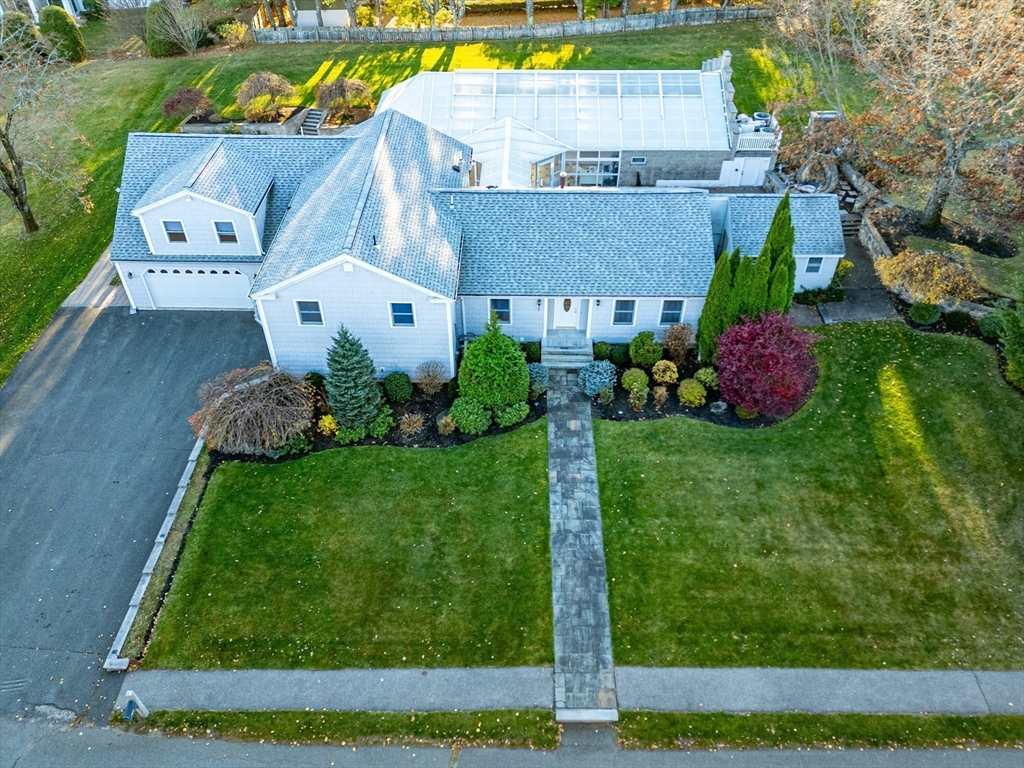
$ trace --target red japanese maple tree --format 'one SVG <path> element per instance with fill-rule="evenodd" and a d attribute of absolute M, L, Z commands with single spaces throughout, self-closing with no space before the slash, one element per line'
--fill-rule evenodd
<path fill-rule="evenodd" d="M 810 391 L 815 379 L 816 364 L 810 348 L 815 339 L 815 335 L 798 329 L 790 318 L 776 313 L 770 313 L 756 320 L 744 318 L 719 337 L 715 364 L 718 374 L 720 391 L 726 401 L 752 412 L 769 416 L 786 416 L 796 411 Z"/>

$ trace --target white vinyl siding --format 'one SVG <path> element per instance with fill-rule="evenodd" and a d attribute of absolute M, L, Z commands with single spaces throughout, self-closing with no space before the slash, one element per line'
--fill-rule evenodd
<path fill-rule="evenodd" d="M 827 287 L 831 281 L 839 261 L 842 257 L 837 255 L 831 256 L 796 256 L 797 267 L 795 291 L 800 291 Z M 814 269 L 815 262 L 818 266 Z"/>
<path fill-rule="evenodd" d="M 378 375 L 397 370 L 412 374 L 420 363 L 433 359 L 450 365 L 451 351 L 449 343 L 448 315 L 444 301 L 431 301 L 428 294 L 355 263 L 351 271 L 345 271 L 342 263 L 274 292 L 275 299 L 264 298 L 262 302 L 267 334 L 271 338 L 278 365 L 297 374 L 313 371 L 326 372 L 326 355 L 339 326 L 343 325 L 360 340 L 374 362 Z M 295 300 L 309 301 L 314 299 L 320 302 L 324 326 L 300 325 L 296 322 Z M 392 327 L 391 312 L 392 303 L 414 304 L 416 327 Z"/>
<path fill-rule="evenodd" d="M 167 202 L 139 215 L 140 222 L 148 234 L 154 254 L 187 257 L 191 255 L 216 256 L 259 256 L 263 252 L 254 235 L 254 218 L 244 213 L 194 198 L 189 203 L 182 197 Z M 187 242 L 169 242 L 164 227 L 164 222 L 181 222 L 187 237 Z M 232 224 L 238 243 L 222 242 L 218 236 L 214 222 L 226 222 Z M 256 217 L 257 230 L 262 229 L 262 223 Z"/>
<path fill-rule="evenodd" d="M 540 340 L 545 333 L 544 297 L 510 297 L 511 324 L 501 326 L 505 334 L 522 341 Z M 480 335 L 489 319 L 489 297 L 477 296 L 461 296 L 455 308 L 460 324 L 465 317 L 465 326 L 460 332 Z"/>
<path fill-rule="evenodd" d="M 664 298 L 635 298 L 634 325 L 613 325 L 612 319 L 616 298 L 598 297 L 590 300 L 590 311 L 592 315 L 590 322 L 591 337 L 596 341 L 604 341 L 620 343 L 629 341 L 642 331 L 653 331 L 658 339 L 665 327 L 660 324 Z M 704 302 L 704 297 L 674 297 L 684 302 L 682 322 L 689 324 L 695 328 Z"/>

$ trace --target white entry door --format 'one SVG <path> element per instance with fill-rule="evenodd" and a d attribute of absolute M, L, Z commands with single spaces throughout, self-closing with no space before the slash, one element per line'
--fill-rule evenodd
<path fill-rule="evenodd" d="M 555 299 L 554 316 L 554 327 L 557 329 L 577 329 L 579 321 L 581 300 L 577 297 L 561 297 Z"/>

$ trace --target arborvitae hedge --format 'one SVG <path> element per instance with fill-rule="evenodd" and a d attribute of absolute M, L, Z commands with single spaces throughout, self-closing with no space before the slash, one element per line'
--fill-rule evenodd
<path fill-rule="evenodd" d="M 731 293 L 733 272 L 732 257 L 738 254 L 738 249 L 731 255 L 722 254 L 717 260 L 702 312 L 698 321 L 697 336 L 699 352 L 702 359 L 708 361 L 713 358 L 716 347 L 716 340 L 727 327 L 726 316 Z"/>

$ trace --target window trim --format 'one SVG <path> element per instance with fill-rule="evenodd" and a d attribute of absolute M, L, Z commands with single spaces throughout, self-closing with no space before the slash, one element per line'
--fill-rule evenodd
<path fill-rule="evenodd" d="M 805 274 L 820 274 L 823 266 L 824 257 L 809 257 L 805 269 Z M 811 270 L 812 262 L 817 262 L 813 265 L 817 268 Z"/>
<path fill-rule="evenodd" d="M 296 299 L 294 302 L 297 322 L 299 326 L 314 327 L 323 327 L 326 325 L 321 301 L 313 299 Z M 299 307 L 299 303 L 315 303 L 320 316 L 320 323 L 310 322 L 303 322 L 302 313 Z"/>
<path fill-rule="evenodd" d="M 501 321 L 499 318 L 499 324 L 505 326 L 511 326 L 513 323 L 513 302 L 511 297 L 499 296 L 487 297 L 488 321 L 489 323 L 491 312 L 495 311 L 491 305 L 491 301 L 498 300 L 508 301 L 508 310 L 509 318 L 507 322 Z"/>
<path fill-rule="evenodd" d="M 620 298 L 613 298 L 612 302 L 611 325 L 615 327 L 635 327 L 636 323 L 636 318 L 638 306 L 638 299 Z M 630 323 L 619 323 L 615 322 L 615 316 L 617 312 L 617 303 L 620 301 L 629 301 L 633 304 Z"/>
<path fill-rule="evenodd" d="M 685 298 L 674 298 L 664 299 L 663 297 L 659 315 L 659 327 L 668 327 L 678 323 L 682 323 L 685 316 L 687 301 Z M 662 320 L 665 313 L 665 303 L 669 301 L 677 301 L 681 303 L 681 306 L 679 312 L 679 320 L 672 323 L 667 323 Z"/>
<path fill-rule="evenodd" d="M 165 235 L 166 243 L 174 245 L 187 244 L 190 242 L 182 220 L 166 220 L 160 219 L 161 224 Z M 181 225 L 181 234 L 184 239 L 180 241 L 172 240 L 166 226 L 169 223 L 175 223 Z"/>
<path fill-rule="evenodd" d="M 234 220 L 213 220 L 212 225 L 214 230 L 214 234 L 219 244 L 226 245 L 239 245 L 240 243 Z M 217 228 L 217 224 L 227 224 L 231 226 L 233 241 L 227 241 L 223 240 L 220 233 Z"/>
<path fill-rule="evenodd" d="M 407 301 L 397 301 L 393 302 L 389 301 L 388 304 L 390 324 L 392 328 L 413 329 L 417 327 L 416 313 L 415 306 L 415 302 Z M 394 304 L 407 304 L 410 306 L 413 319 L 413 323 L 411 325 L 405 324 L 396 324 L 394 321 Z"/>

